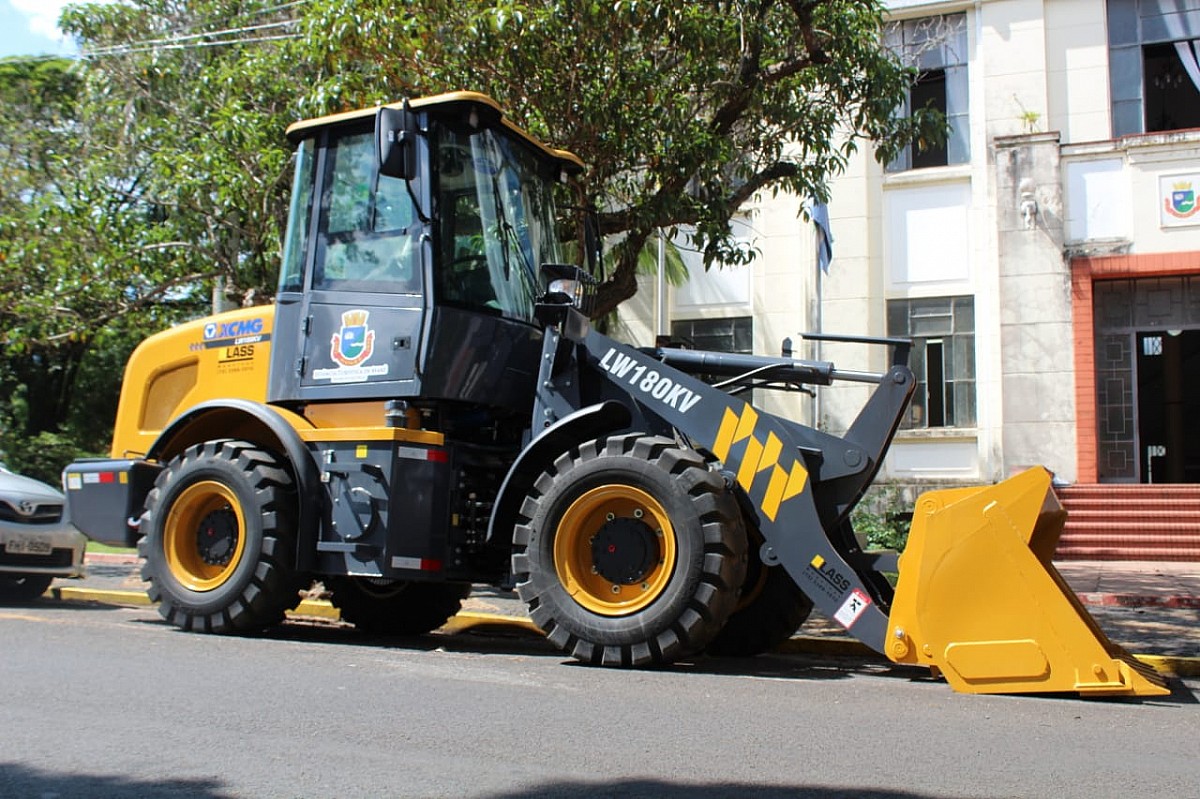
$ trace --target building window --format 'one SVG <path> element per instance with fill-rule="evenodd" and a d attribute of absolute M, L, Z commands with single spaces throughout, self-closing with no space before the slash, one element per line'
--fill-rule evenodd
<path fill-rule="evenodd" d="M 940 144 L 914 142 L 887 167 L 888 171 L 895 171 L 966 163 L 970 160 L 967 69 L 967 35 L 965 14 L 959 13 L 890 23 L 885 32 L 885 43 L 905 64 L 918 70 L 917 77 L 900 111 L 901 115 L 910 115 L 913 109 L 932 108 L 945 115 L 949 128 L 946 141 Z"/>
<path fill-rule="evenodd" d="M 901 425 L 907 429 L 954 427 L 968 428 L 976 425 L 976 397 L 974 316 L 973 297 L 953 297 L 892 300 L 887 303 L 888 335 L 910 338 L 914 341 L 910 361 L 917 383 L 913 399 Z"/>
<path fill-rule="evenodd" d="M 1200 0 L 1108 0 L 1107 8 L 1113 133 L 1114 137 L 1137 133 L 1166 131 L 1200 127 Z"/>
<path fill-rule="evenodd" d="M 682 346 L 690 349 L 749 354 L 753 352 L 753 317 L 746 316 L 729 318 L 685 320 L 673 321 L 671 325 L 671 346 Z"/>

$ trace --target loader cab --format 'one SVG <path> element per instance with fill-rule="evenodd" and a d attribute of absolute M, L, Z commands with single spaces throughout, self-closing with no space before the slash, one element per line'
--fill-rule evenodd
<path fill-rule="evenodd" d="M 298 147 L 292 198 L 278 293 L 268 400 L 290 406 L 326 401 L 401 399 L 453 402 L 522 414 L 530 411 L 543 331 L 534 316 L 541 264 L 561 262 L 554 199 L 557 184 L 582 165 L 573 155 L 547 148 L 504 119 L 495 103 L 485 96 L 463 92 L 299 123 L 288 130 Z"/>

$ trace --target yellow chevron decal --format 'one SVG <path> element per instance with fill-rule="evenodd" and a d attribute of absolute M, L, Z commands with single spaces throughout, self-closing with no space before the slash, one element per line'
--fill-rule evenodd
<path fill-rule="evenodd" d="M 787 482 L 787 471 L 777 465 L 773 469 L 772 475 L 762 502 L 761 508 L 765 516 L 771 521 L 775 521 Z"/>
<path fill-rule="evenodd" d="M 762 472 L 777 464 L 783 447 L 782 442 L 772 430 L 768 435 L 767 441 L 757 465 L 756 472 Z"/>
<path fill-rule="evenodd" d="M 742 413 L 733 441 L 734 443 L 750 437 L 753 433 L 758 421 L 758 414 L 753 407 L 747 405 Z"/>
<path fill-rule="evenodd" d="M 751 437 L 747 444 L 746 450 L 737 474 L 737 481 L 746 491 L 750 491 L 760 458 L 763 452 L 763 446 L 756 438 Z"/>
<path fill-rule="evenodd" d="M 771 471 L 760 508 L 767 518 L 774 521 L 783 502 L 802 493 L 807 482 L 808 473 L 799 460 L 793 460 L 788 470 L 778 464 L 783 451 L 783 443 L 774 431 L 769 431 L 765 445 L 754 434 L 759 415 L 751 406 L 746 406 L 740 415 L 726 408 L 713 446 L 713 454 L 722 461 L 728 461 L 732 445 L 747 440 L 735 480 L 745 491 L 750 492 L 756 476 L 762 472 Z"/>
<path fill-rule="evenodd" d="M 738 417 L 731 409 L 725 408 L 723 418 L 713 448 L 714 455 L 721 461 L 727 460 L 738 423 Z"/>
<path fill-rule="evenodd" d="M 787 486 L 783 494 L 783 500 L 785 501 L 802 493 L 805 487 L 808 475 L 807 471 L 798 460 L 793 462 L 788 479 Z"/>

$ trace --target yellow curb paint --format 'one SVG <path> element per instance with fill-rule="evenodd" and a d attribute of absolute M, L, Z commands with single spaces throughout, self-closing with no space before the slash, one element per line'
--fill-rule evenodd
<path fill-rule="evenodd" d="M 1180 678 L 1200 676 L 1200 658 L 1194 657 L 1166 656 L 1137 654 L 1133 656 L 1139 661 L 1151 667 L 1161 675 Z"/>
<path fill-rule="evenodd" d="M 539 635 L 543 634 L 542 630 L 528 618 L 486 613 L 466 611 L 462 611 L 450 619 L 439 629 L 444 632 L 454 633 L 461 632 L 474 628 L 490 626 L 513 627 L 533 632 Z"/>
<path fill-rule="evenodd" d="M 295 609 L 285 612 L 288 617 L 296 616 L 301 617 L 314 617 L 333 620 L 340 620 L 340 611 L 326 600 L 303 600 Z"/>
<path fill-rule="evenodd" d="M 92 601 L 120 605 L 148 606 L 152 604 L 149 598 L 144 592 L 132 591 L 98 590 L 70 587 L 54 587 L 49 592 L 53 597 L 62 600 L 85 601 Z"/>

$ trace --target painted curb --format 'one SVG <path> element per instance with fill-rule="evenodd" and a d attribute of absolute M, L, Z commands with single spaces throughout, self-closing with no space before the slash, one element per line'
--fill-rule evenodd
<path fill-rule="evenodd" d="M 62 587 L 52 587 L 46 595 L 60 600 L 77 601 L 89 601 L 124 606 L 148 606 L 152 604 L 149 598 L 144 592 L 103 589 L 92 589 L 64 586 Z"/>
<path fill-rule="evenodd" d="M 1185 595 L 1164 596 L 1085 592 L 1076 594 L 1084 606 L 1119 607 L 1154 607 L 1176 609 L 1200 609 L 1200 597 Z"/>
<path fill-rule="evenodd" d="M 540 636 L 544 635 L 543 631 L 527 617 L 511 616 L 474 611 L 460 611 L 457 615 L 448 620 L 439 630 L 443 632 L 456 633 L 474 629 L 491 628 L 514 628 L 534 633 Z"/>

